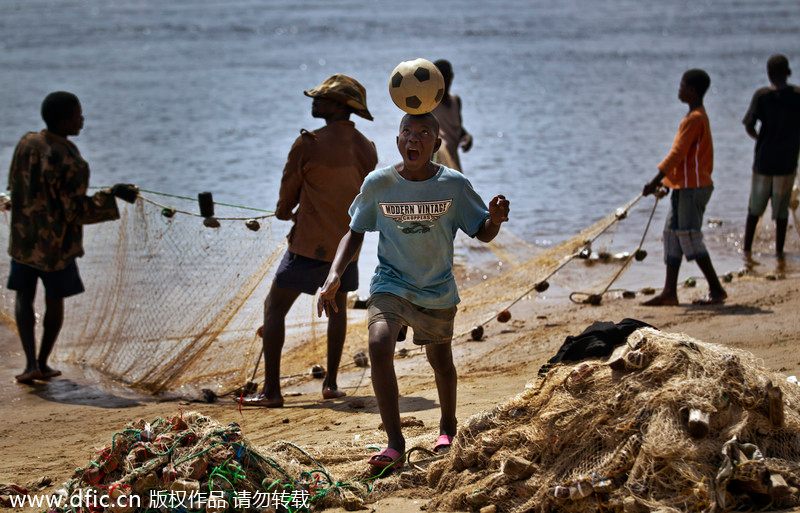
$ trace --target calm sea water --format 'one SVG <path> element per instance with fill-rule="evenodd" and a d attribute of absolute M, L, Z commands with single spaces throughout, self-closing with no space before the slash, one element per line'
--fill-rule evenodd
<path fill-rule="evenodd" d="M 52 90 L 70 90 L 81 98 L 87 123 L 76 141 L 92 168 L 94 186 L 130 181 L 145 189 L 189 196 L 210 190 L 217 201 L 268 209 L 274 208 L 281 171 L 289 148 L 300 129 L 320 126 L 310 115 L 310 100 L 301 94 L 335 72 L 353 75 L 366 86 L 375 123 L 355 118 L 358 128 L 377 144 L 381 166 L 399 160 L 394 141 L 401 113 L 392 103 L 387 92 L 388 75 L 399 61 L 416 57 L 451 59 L 456 73 L 452 91 L 462 96 L 464 124 L 476 138 L 472 151 L 461 156 L 466 172 L 484 198 L 502 192 L 512 201 L 511 231 L 532 244 L 547 247 L 575 234 L 637 195 L 667 151 L 686 108 L 676 98 L 681 73 L 690 67 L 706 68 L 713 80 L 706 101 L 716 148 L 715 191 L 706 215 L 721 222 L 707 231 L 719 272 L 741 267 L 738 246 L 747 202 L 753 145 L 740 123 L 754 89 L 767 84 L 764 64 L 771 53 L 783 53 L 800 70 L 800 4 L 795 0 L 734 1 L 730 0 L 623 0 L 497 1 L 493 0 L 385 1 L 128 0 L 1 0 L 0 15 L 0 161 L 6 165 L 21 134 L 43 127 L 37 112 L 42 98 Z M 624 250 L 637 246 L 652 199 L 631 215 L 638 223 L 619 230 L 615 240 Z M 662 280 L 659 236 L 666 204 L 656 214 L 648 245 L 654 286 Z"/>

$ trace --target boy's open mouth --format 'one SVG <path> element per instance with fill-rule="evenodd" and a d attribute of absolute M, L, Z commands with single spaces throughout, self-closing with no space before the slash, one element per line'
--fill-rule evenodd
<path fill-rule="evenodd" d="M 414 148 L 408 148 L 406 152 L 407 157 L 409 161 L 414 161 L 420 158 L 420 151 Z"/>

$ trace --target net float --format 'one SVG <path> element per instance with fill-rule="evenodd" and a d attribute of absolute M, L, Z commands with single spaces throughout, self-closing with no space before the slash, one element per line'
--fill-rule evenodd
<path fill-rule="evenodd" d="M 312 376 L 317 379 L 322 379 L 326 376 L 326 372 L 325 368 L 321 365 L 317 364 L 312 367 L 311 372 Z"/>
<path fill-rule="evenodd" d="M 471 336 L 472 340 L 476 341 L 480 341 L 482 338 L 484 333 L 484 329 L 483 326 L 479 325 L 474 327 L 473 327 L 471 331 Z"/>
<path fill-rule="evenodd" d="M 369 364 L 369 360 L 367 356 L 363 351 L 358 351 L 354 356 L 354 362 L 356 366 L 361 367 L 367 367 Z"/>
<path fill-rule="evenodd" d="M 589 304 L 595 306 L 600 305 L 600 304 L 602 300 L 602 295 L 598 294 L 591 294 L 584 300 L 584 304 Z"/>
<path fill-rule="evenodd" d="M 248 219 L 245 223 L 246 227 L 252 231 L 257 231 L 260 229 L 260 225 L 258 221 L 254 219 Z"/>

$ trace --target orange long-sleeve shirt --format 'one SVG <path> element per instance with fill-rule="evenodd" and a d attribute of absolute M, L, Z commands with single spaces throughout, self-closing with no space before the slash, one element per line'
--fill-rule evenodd
<path fill-rule="evenodd" d="M 665 176 L 662 184 L 673 189 L 698 188 L 713 184 L 711 175 L 713 168 L 713 146 L 709 120 L 703 106 L 690 111 L 681 122 L 673 143 L 671 150 L 667 156 L 657 167 Z"/>

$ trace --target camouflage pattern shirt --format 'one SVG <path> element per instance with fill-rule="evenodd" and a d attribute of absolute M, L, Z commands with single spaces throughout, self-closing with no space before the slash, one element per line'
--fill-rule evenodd
<path fill-rule="evenodd" d="M 117 219 L 119 215 L 115 199 L 108 189 L 98 192 L 92 196 L 86 196 L 89 178 L 89 166 L 82 158 L 76 146 L 65 138 L 45 129 L 38 133 L 30 132 L 21 139 L 15 150 L 9 173 L 9 187 L 11 198 L 11 226 L 8 252 L 14 260 L 44 271 L 57 271 L 68 266 L 84 253 L 82 242 L 82 225 Z"/>

